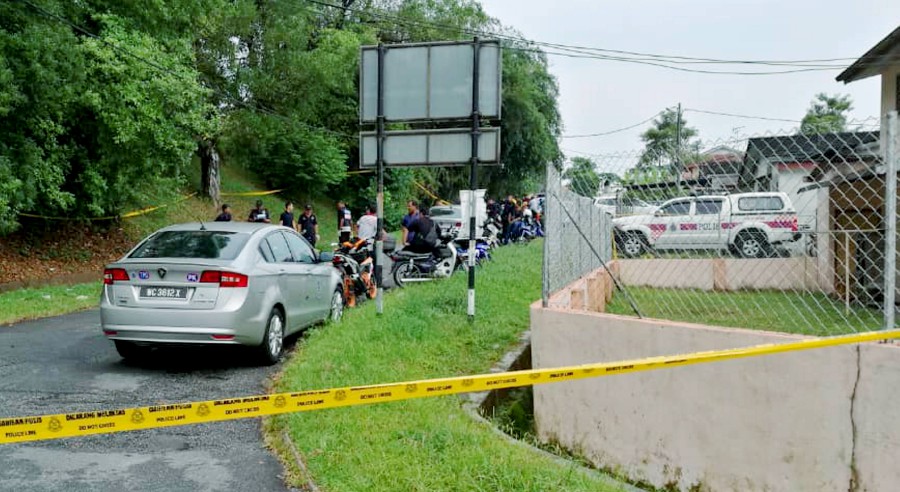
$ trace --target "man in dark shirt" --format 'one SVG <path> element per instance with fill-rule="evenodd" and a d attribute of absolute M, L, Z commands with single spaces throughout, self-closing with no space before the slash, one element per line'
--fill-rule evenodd
<path fill-rule="evenodd" d="M 304 212 L 298 217 L 297 222 L 300 233 L 304 236 L 311 245 L 314 247 L 319 237 L 318 232 L 318 224 L 316 215 L 313 214 L 311 205 L 307 204 L 305 207 Z"/>
<path fill-rule="evenodd" d="M 296 227 L 294 223 L 293 208 L 293 203 L 289 201 L 285 203 L 284 210 L 280 217 L 281 222 L 282 226 L 288 227 L 292 229 L 296 230 Z"/>
<path fill-rule="evenodd" d="M 412 252 L 419 253 L 431 253 L 437 245 L 438 239 L 437 229 L 434 223 L 427 214 L 427 209 L 420 209 L 418 215 L 408 227 L 409 232 L 413 234 L 413 240 L 406 249 Z"/>
<path fill-rule="evenodd" d="M 230 205 L 226 204 L 222 204 L 222 212 L 215 219 L 216 222 L 227 222 L 232 221 L 232 217 Z"/>
<path fill-rule="evenodd" d="M 256 207 L 252 209 L 248 217 L 248 222 L 271 223 L 270 215 L 268 210 L 263 206 L 263 202 L 260 200 L 256 200 Z"/>

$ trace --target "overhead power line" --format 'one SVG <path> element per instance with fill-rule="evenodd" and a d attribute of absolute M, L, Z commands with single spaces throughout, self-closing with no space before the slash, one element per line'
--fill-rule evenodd
<path fill-rule="evenodd" d="M 567 135 L 563 135 L 559 138 L 575 139 L 573 138 L 588 138 L 604 136 L 618 133 L 638 127 L 647 123 L 653 120 L 665 111 L 661 111 L 642 121 L 629 126 L 613 130 L 596 133 L 586 134 Z"/>
<path fill-rule="evenodd" d="M 504 50 L 535 51 L 552 56 L 557 56 L 641 64 L 674 70 L 705 74 L 732 75 L 773 75 L 806 72 L 846 69 L 844 64 L 826 64 L 830 62 L 851 61 L 857 58 L 828 58 L 801 60 L 733 60 L 672 55 L 668 55 L 545 42 L 490 31 L 469 29 L 426 21 L 413 20 L 397 15 L 375 10 L 362 10 L 318 0 L 302 0 L 306 3 L 386 20 L 390 20 L 403 25 L 422 26 L 459 34 L 488 37 L 523 44 L 527 46 L 504 46 Z M 756 65 L 786 67 L 795 67 L 789 70 L 749 71 L 703 70 L 675 66 L 686 64 L 714 64 Z M 550 49 L 538 50 L 532 47 L 541 47 Z M 315 11 L 325 16 L 325 12 Z"/>
<path fill-rule="evenodd" d="M 767 117 L 746 115 L 731 113 L 711 111 L 690 108 L 686 108 L 683 112 L 690 112 L 721 116 L 732 117 L 747 119 L 754 119 L 758 120 L 780 122 L 797 123 L 801 123 L 801 120 L 796 120 L 780 118 Z"/>

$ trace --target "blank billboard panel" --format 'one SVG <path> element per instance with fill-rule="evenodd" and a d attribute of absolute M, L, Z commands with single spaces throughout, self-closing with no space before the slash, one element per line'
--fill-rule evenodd
<path fill-rule="evenodd" d="M 469 118 L 472 112 L 472 85 L 474 61 L 474 42 L 458 43 L 434 43 L 394 45 L 385 47 L 384 64 L 384 114 L 387 121 L 406 121 Z M 501 48 L 497 41 L 484 41 L 479 43 L 479 112 L 483 117 L 499 119 L 501 110 Z M 377 46 L 362 47 L 360 70 L 360 122 L 375 122 L 377 116 L 377 83 L 378 77 Z"/>
<path fill-rule="evenodd" d="M 389 167 L 448 166 L 460 166 L 469 164 L 471 157 L 471 129 L 454 129 L 452 130 L 415 130 L 386 132 L 384 144 L 384 164 Z M 500 157 L 500 128 L 483 128 L 479 140 L 479 164 L 498 164 Z M 377 163 L 377 138 L 375 132 L 363 132 L 360 136 L 360 168 L 375 168 Z"/>

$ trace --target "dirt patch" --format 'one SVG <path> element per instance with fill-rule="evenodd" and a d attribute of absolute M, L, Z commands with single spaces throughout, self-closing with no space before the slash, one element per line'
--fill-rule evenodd
<path fill-rule="evenodd" d="M 91 224 L 59 222 L 55 223 L 35 221 L 25 221 L 19 232 L 0 238 L 0 292 L 23 287 L 51 284 L 67 284 L 101 279 L 103 265 L 121 257 L 134 243 L 117 223 Z"/>

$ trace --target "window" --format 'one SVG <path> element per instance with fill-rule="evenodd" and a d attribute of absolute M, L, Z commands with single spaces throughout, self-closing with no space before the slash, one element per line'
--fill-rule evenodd
<path fill-rule="evenodd" d="M 283 236 L 279 233 L 270 234 L 266 239 L 266 241 L 270 247 L 276 262 L 292 262 L 293 260 L 289 247 Z"/>
<path fill-rule="evenodd" d="M 691 201 L 680 201 L 678 202 L 674 202 L 664 206 L 660 209 L 659 214 L 665 216 L 669 216 L 688 215 L 690 211 Z"/>
<path fill-rule="evenodd" d="M 263 258 L 265 262 L 271 263 L 275 262 L 275 258 L 267 242 L 268 241 L 262 241 L 259 246 L 259 252 Z"/>
<path fill-rule="evenodd" d="M 695 211 L 695 215 L 718 215 L 721 211 L 723 203 L 723 200 L 710 200 L 705 199 L 696 201 Z"/>
<path fill-rule="evenodd" d="M 748 197 L 740 198 L 738 202 L 738 208 L 742 211 L 778 211 L 784 209 L 784 204 L 781 198 L 777 196 L 758 196 L 756 197 Z"/>
<path fill-rule="evenodd" d="M 284 234 L 295 262 L 308 264 L 315 263 L 315 256 L 309 245 L 299 236 L 293 233 L 286 233 Z"/>
<path fill-rule="evenodd" d="M 193 258 L 230 260 L 236 258 L 249 238 L 249 234 L 219 231 L 197 231 L 166 231 L 155 234 L 137 248 L 129 257 L 134 258 Z"/>

